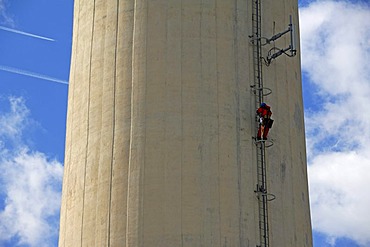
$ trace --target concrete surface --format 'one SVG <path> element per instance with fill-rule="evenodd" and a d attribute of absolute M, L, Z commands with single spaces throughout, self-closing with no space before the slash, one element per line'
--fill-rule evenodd
<path fill-rule="evenodd" d="M 253 81 L 253 49 L 248 37 L 252 32 L 252 0 L 75 0 L 73 45 L 68 104 L 66 150 L 59 246 L 191 247 L 203 246 L 208 247 L 254 247 L 259 244 L 258 215 L 258 202 L 254 192 L 256 185 L 256 148 L 252 138 L 255 134 L 255 99 L 249 88 Z M 267 173 L 269 192 L 277 196 L 269 205 L 270 247 L 312 247 L 306 162 L 299 48 L 297 57 L 280 56 L 269 67 L 263 66 L 264 85 L 274 91 L 264 99 L 272 108 L 275 123 L 269 134 L 275 145 L 267 150 Z M 286 29 L 289 22 L 289 15 L 293 15 L 294 22 L 298 24 L 297 0 L 263 0 L 262 5 L 262 33 L 266 38 Z M 284 36 L 275 42 L 276 47 L 285 48 L 289 43 L 289 37 Z M 274 44 L 262 47 L 264 56 Z"/>

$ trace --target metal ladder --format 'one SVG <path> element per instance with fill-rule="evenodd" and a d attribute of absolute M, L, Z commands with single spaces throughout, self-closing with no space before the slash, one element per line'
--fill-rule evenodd
<path fill-rule="evenodd" d="M 275 199 L 274 195 L 267 193 L 266 170 L 266 160 L 265 155 L 266 151 L 265 149 L 273 145 L 273 141 L 257 140 L 254 136 L 257 154 L 257 183 L 255 192 L 258 200 L 259 216 L 259 226 L 260 244 L 256 247 L 269 247 L 269 234 L 268 211 L 268 202 Z M 263 87 L 261 52 L 262 47 L 261 40 L 261 0 L 253 0 L 252 16 L 253 34 L 250 38 L 253 45 L 254 83 L 251 86 L 252 90 L 255 95 L 255 109 L 257 109 L 264 100 L 264 97 L 271 93 L 271 90 Z M 259 126 L 258 118 L 256 118 L 256 133 L 257 133 Z"/>

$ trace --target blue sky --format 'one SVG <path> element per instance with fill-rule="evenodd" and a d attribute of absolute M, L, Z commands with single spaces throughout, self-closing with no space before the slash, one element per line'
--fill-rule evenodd
<path fill-rule="evenodd" d="M 57 246 L 60 199 L 64 151 L 65 127 L 70 56 L 71 49 L 73 0 L 0 0 L 0 170 L 0 246 Z M 306 129 L 311 208 L 315 247 L 357 247 L 370 246 L 370 197 L 367 192 L 370 185 L 370 122 L 370 7 L 369 1 L 320 1 L 300 0 L 301 49 Z"/>
<path fill-rule="evenodd" d="M 0 246 L 57 246 L 61 183 L 64 152 L 65 126 L 69 70 L 72 30 L 73 0 L 33 0 L 27 1 L 13 0 L 9 1 L 0 0 L 0 167 L 1 171 L 0 180 Z"/>

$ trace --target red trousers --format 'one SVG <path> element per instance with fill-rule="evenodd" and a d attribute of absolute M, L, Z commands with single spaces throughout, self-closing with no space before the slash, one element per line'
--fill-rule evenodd
<path fill-rule="evenodd" d="M 257 135 L 257 139 L 261 139 L 261 135 L 266 141 L 267 138 L 267 134 L 268 136 L 269 129 L 268 127 L 261 124 L 260 124 Z"/>

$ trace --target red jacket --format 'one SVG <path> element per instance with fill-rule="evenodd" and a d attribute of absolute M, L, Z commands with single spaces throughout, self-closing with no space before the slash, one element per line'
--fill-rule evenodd
<path fill-rule="evenodd" d="M 265 107 L 259 107 L 257 110 L 257 114 L 261 117 L 266 118 L 270 118 L 272 114 L 272 112 L 270 110 L 270 106 L 266 105 Z"/>

